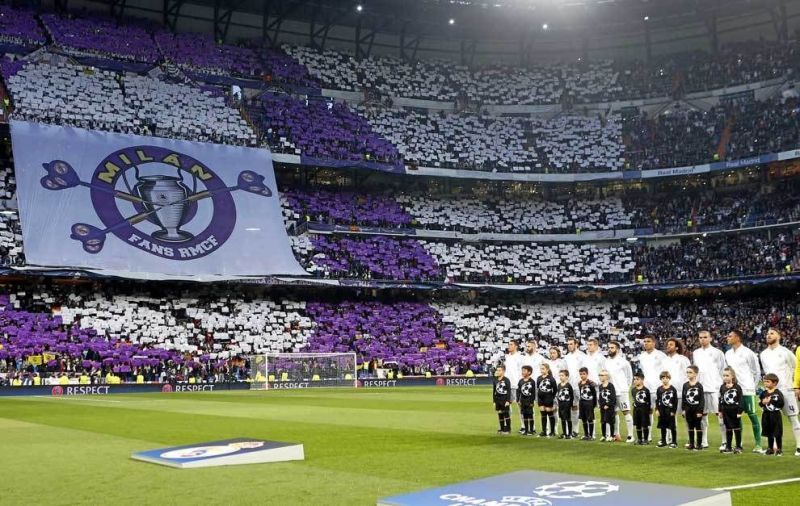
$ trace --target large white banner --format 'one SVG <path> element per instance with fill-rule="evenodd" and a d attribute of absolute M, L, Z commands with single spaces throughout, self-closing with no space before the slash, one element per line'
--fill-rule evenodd
<path fill-rule="evenodd" d="M 302 275 L 306 274 L 294 258 L 282 219 L 270 152 L 266 150 L 111 133 L 17 121 L 12 121 L 11 128 L 25 256 L 30 265 L 89 269 L 113 275 L 154 279 L 174 277 L 201 280 L 284 274 Z"/>

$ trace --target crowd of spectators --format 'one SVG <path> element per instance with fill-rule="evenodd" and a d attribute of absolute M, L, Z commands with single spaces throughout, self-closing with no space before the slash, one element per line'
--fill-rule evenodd
<path fill-rule="evenodd" d="M 656 233 L 681 233 L 736 229 L 800 221 L 800 189 L 796 180 L 789 179 L 766 185 L 734 186 L 686 191 L 631 192 L 623 193 L 609 192 L 608 196 L 590 199 L 554 194 L 547 198 L 536 195 L 467 192 L 455 193 L 408 191 L 333 189 L 287 187 L 281 194 L 286 223 L 312 222 L 331 225 L 419 229 L 465 233 L 526 234 L 572 234 L 602 230 L 649 229 Z"/>
<path fill-rule="evenodd" d="M 657 246 L 645 244 L 634 248 L 633 255 L 637 265 L 637 277 L 641 276 L 643 281 L 654 283 L 661 283 L 740 278 L 750 276 L 756 276 L 790 274 L 800 270 L 800 233 L 793 231 L 772 231 L 718 236 L 686 238 L 676 242 Z"/>
<path fill-rule="evenodd" d="M 154 64 L 160 59 L 159 50 L 150 32 L 141 25 L 121 23 L 107 17 L 89 15 L 80 17 L 49 14 L 42 14 L 40 18 L 55 46 L 71 54 L 81 55 L 86 54 L 124 60 Z"/>
<path fill-rule="evenodd" d="M 0 5 L 0 42 L 16 45 L 29 49 L 45 44 L 47 39 L 43 31 L 39 25 L 34 11 L 28 9 L 18 8 L 13 8 L 7 5 Z"/>
<path fill-rule="evenodd" d="M 565 112 L 549 117 L 491 116 L 473 107 L 457 112 L 430 112 L 390 106 L 390 101 L 373 101 L 366 107 L 313 98 L 319 85 L 349 89 L 367 89 L 382 94 L 453 100 L 471 99 L 483 105 L 582 102 L 627 94 L 626 86 L 645 94 L 650 87 L 631 85 L 639 79 L 672 83 L 672 88 L 716 87 L 722 74 L 733 84 L 776 77 L 794 70 L 796 44 L 779 45 L 763 43 L 728 48 L 715 60 L 694 52 L 659 59 L 657 76 L 635 64 L 631 72 L 612 62 L 581 62 L 532 68 L 496 67 L 474 69 L 439 61 L 408 63 L 388 57 L 357 59 L 342 53 L 286 46 L 284 52 L 243 45 L 218 44 L 208 35 L 192 33 L 173 34 L 132 21 L 122 22 L 97 15 L 44 15 L 38 16 L 56 46 L 69 54 L 91 55 L 153 65 L 178 66 L 187 81 L 212 77 L 231 80 L 240 76 L 297 88 L 294 94 L 265 93 L 246 97 L 249 119 L 225 102 L 220 90 L 208 91 L 199 86 L 176 88 L 151 78 L 77 66 L 53 57 L 50 63 L 21 63 L 4 59 L 1 65 L 18 117 L 102 129 L 246 145 L 259 141 L 279 152 L 349 163 L 371 162 L 503 172 L 567 173 L 674 167 L 734 159 L 796 148 L 800 140 L 797 99 L 724 101 L 708 111 L 674 107 L 654 117 L 639 113 L 587 115 Z M 0 13 L 0 41 L 43 40 L 32 12 L 5 8 Z M 128 86 L 154 94 L 154 110 L 145 115 L 141 98 L 127 92 Z"/>
<path fill-rule="evenodd" d="M 124 77 L 114 72 L 75 65 L 54 56 L 50 62 L 28 64 L 5 80 L 14 102 L 17 119 L 38 121 L 108 131 L 149 135 L 160 135 L 190 140 L 208 141 L 240 145 L 253 145 L 256 141 L 255 134 L 236 109 L 227 105 L 225 98 L 208 91 L 186 85 L 169 83 L 153 78 L 129 74 Z"/>
<path fill-rule="evenodd" d="M 400 156 L 395 146 L 375 132 L 368 122 L 342 102 L 336 103 L 319 99 L 301 99 L 290 95 L 267 92 L 247 102 L 249 115 L 259 131 L 262 141 L 278 152 L 294 154 L 320 159 L 342 160 L 355 162 L 364 161 L 395 163 L 399 161 Z"/>
<path fill-rule="evenodd" d="M 305 235 L 292 238 L 294 252 L 309 273 L 319 277 L 407 281 L 425 281 L 546 286 L 565 284 L 605 284 L 694 282 L 732 279 L 753 276 L 771 276 L 791 274 L 800 270 L 800 234 L 792 230 L 769 230 L 727 235 L 700 236 L 651 242 L 602 244 L 557 242 L 549 243 L 534 243 L 440 241 L 382 236 L 349 236 Z"/>
<path fill-rule="evenodd" d="M 726 45 L 716 56 L 699 50 L 655 57 L 650 63 L 641 62 L 582 61 L 523 67 L 503 65 L 476 66 L 472 68 L 445 60 L 422 60 L 409 63 L 390 56 L 374 56 L 358 59 L 348 53 L 330 50 L 320 51 L 307 47 L 284 45 L 283 49 L 309 69 L 325 88 L 350 91 L 360 90 L 375 91 L 388 96 L 450 102 L 460 97 L 481 105 L 506 104 L 581 104 L 667 96 L 715 89 L 778 78 L 794 74 L 800 64 L 797 43 L 782 44 L 759 41 Z"/>
<path fill-rule="evenodd" d="M 631 359 L 641 350 L 641 336 L 653 333 L 662 346 L 668 337 L 682 339 L 690 350 L 696 349 L 698 330 L 710 330 L 716 346 L 726 348 L 724 336 L 732 329 L 742 329 L 747 347 L 760 352 L 768 327 L 779 327 L 784 333 L 783 343 L 793 349 L 800 340 L 800 303 L 796 295 L 726 299 L 669 299 L 644 303 L 625 300 L 573 301 L 528 301 L 509 295 L 471 300 L 459 297 L 427 303 L 393 298 L 367 301 L 334 295 L 320 299 L 249 292 L 234 296 L 219 287 L 187 291 L 179 287 L 163 287 L 170 296 L 152 295 L 134 288 L 106 283 L 102 288 L 89 286 L 65 287 L 34 285 L 7 288 L 0 297 L 0 384 L 70 384 L 85 380 L 91 383 L 201 381 L 243 381 L 248 378 L 247 357 L 254 353 L 295 351 L 331 353 L 355 352 L 360 365 L 376 363 L 406 374 L 460 374 L 484 371 L 502 361 L 509 340 L 537 342 L 539 354 L 556 347 L 564 351 L 567 338 L 576 337 L 584 348 L 587 338 L 598 338 L 603 350 L 611 339 L 621 342 L 624 353 Z"/>
<path fill-rule="evenodd" d="M 395 145 L 407 164 L 423 166 L 507 172 L 529 172 L 538 168 L 541 172 L 543 165 L 535 148 L 528 138 L 530 131 L 527 120 L 511 117 L 500 117 L 468 113 L 456 114 L 425 112 L 400 108 L 360 107 L 356 110 L 367 119 L 376 132 Z"/>

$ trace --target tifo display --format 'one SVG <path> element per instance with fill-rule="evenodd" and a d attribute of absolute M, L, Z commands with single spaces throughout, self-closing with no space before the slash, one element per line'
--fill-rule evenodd
<path fill-rule="evenodd" d="M 572 505 L 795 504 L 800 484 L 800 178 L 800 0 L 507 2 L 337 2 L 326 0 L 279 2 L 58 2 L 0 4 L 0 432 L 2 440 L 0 503 L 140 505 L 191 504 L 211 497 L 238 504 L 562 506 Z"/>

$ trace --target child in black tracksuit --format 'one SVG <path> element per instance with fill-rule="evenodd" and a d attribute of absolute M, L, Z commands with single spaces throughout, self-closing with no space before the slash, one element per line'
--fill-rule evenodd
<path fill-rule="evenodd" d="M 501 365 L 496 368 L 495 375 L 495 379 L 493 383 L 493 404 L 498 417 L 500 427 L 497 434 L 510 434 L 510 415 L 511 393 L 511 384 L 509 379 L 505 375 L 505 367 Z"/>
<path fill-rule="evenodd" d="M 678 399 L 678 393 L 674 386 L 670 385 L 671 374 L 667 371 L 663 371 L 660 375 L 662 385 L 657 388 L 656 395 L 656 405 L 659 415 L 658 427 L 661 433 L 661 437 L 657 446 L 662 448 L 667 446 L 667 431 L 670 431 L 671 441 L 670 448 L 677 448 L 676 416 Z"/>
<path fill-rule="evenodd" d="M 569 382 L 569 371 L 563 370 L 558 373 L 560 381 L 556 397 L 558 404 L 558 412 L 561 423 L 561 439 L 571 439 L 573 430 L 572 423 L 571 413 L 574 400 L 574 392 L 572 387 Z"/>
<path fill-rule="evenodd" d="M 687 376 L 688 380 L 684 385 L 682 391 L 682 405 L 686 421 L 689 434 L 689 441 L 688 450 L 702 450 L 702 419 L 704 411 L 704 393 L 702 385 L 697 379 L 699 368 L 695 365 L 690 365 L 687 369 Z"/>
<path fill-rule="evenodd" d="M 584 367 L 579 369 L 580 379 L 578 386 L 579 406 L 579 418 L 582 422 L 584 433 L 582 440 L 590 440 L 594 439 L 595 409 L 597 405 L 597 387 L 593 382 L 588 379 L 588 368 Z"/>
<path fill-rule="evenodd" d="M 604 370 L 599 372 L 599 377 L 601 382 L 598 395 L 599 399 L 598 403 L 601 411 L 601 428 L 602 436 L 601 441 L 608 442 L 613 442 L 615 429 L 616 415 L 616 406 L 617 396 L 615 388 L 613 384 L 609 382 L 609 373 Z"/>
<path fill-rule="evenodd" d="M 729 453 L 742 454 L 742 424 L 741 417 L 745 410 L 745 402 L 743 392 L 737 381 L 736 374 L 732 368 L 726 367 L 723 371 L 723 383 L 720 388 L 718 417 L 723 420 L 726 432 L 725 448 L 719 451 L 722 453 Z M 732 448 L 732 442 L 735 436 L 736 447 Z"/>
<path fill-rule="evenodd" d="M 517 401 L 519 405 L 523 421 L 523 436 L 535 435 L 534 422 L 534 404 L 536 397 L 536 383 L 532 377 L 532 367 L 525 364 L 522 368 L 522 379 L 519 381 L 517 389 Z"/>
<path fill-rule="evenodd" d="M 555 426 L 555 417 L 554 408 L 557 385 L 548 364 L 542 364 L 540 367 L 541 374 L 537 381 L 537 397 L 541 415 L 542 431 L 539 435 L 543 437 L 555 436 L 556 429 Z M 548 420 L 551 427 L 548 432 Z"/>
<path fill-rule="evenodd" d="M 642 445 L 649 444 L 650 425 L 650 418 L 652 414 L 650 391 L 644 385 L 644 376 L 641 372 L 637 372 L 634 376 L 634 388 L 632 389 L 633 407 L 633 422 L 636 430 L 637 438 L 636 445 Z"/>
<path fill-rule="evenodd" d="M 783 429 L 782 410 L 785 402 L 782 392 L 776 388 L 780 379 L 774 373 L 769 373 L 764 376 L 763 381 L 765 389 L 759 396 L 763 411 L 761 424 L 762 434 L 768 438 L 768 448 L 765 454 L 770 455 L 782 456 L 782 441 Z"/>

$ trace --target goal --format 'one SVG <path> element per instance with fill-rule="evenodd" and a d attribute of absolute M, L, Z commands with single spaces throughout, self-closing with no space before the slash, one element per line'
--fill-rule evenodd
<path fill-rule="evenodd" d="M 357 387 L 356 362 L 356 353 L 268 353 L 249 356 L 250 366 L 249 370 L 250 388 L 259 390 L 272 389 L 302 388 L 319 387 Z"/>

